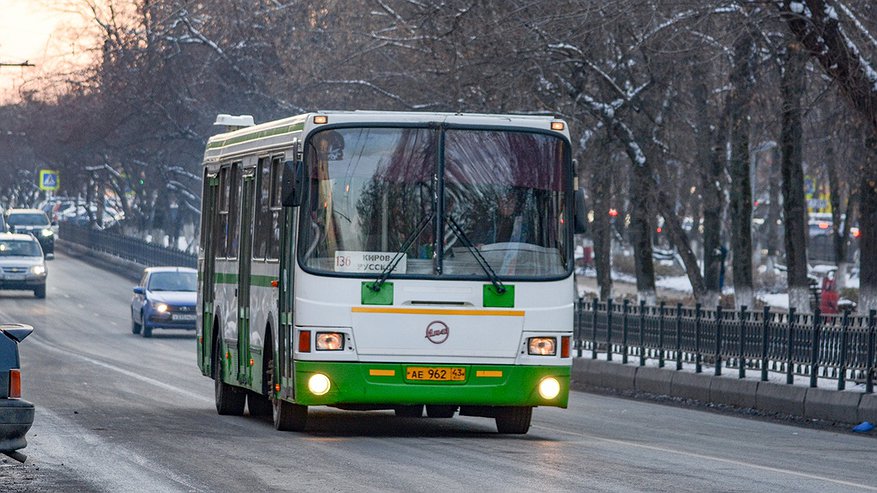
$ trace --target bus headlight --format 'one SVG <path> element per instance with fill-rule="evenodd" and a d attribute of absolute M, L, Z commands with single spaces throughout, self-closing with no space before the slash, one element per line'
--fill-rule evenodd
<path fill-rule="evenodd" d="M 336 332 L 318 332 L 316 335 L 316 350 L 321 351 L 338 351 L 344 349 L 344 334 Z"/>
<path fill-rule="evenodd" d="M 320 396 L 325 395 L 329 391 L 330 387 L 330 381 L 328 377 L 323 374 L 318 373 L 311 376 L 308 381 L 308 387 L 311 393 L 315 395 Z"/>
<path fill-rule="evenodd" d="M 528 339 L 528 354 L 532 355 L 549 356 L 553 356 L 557 354 L 557 348 L 556 339 L 553 337 L 532 337 Z"/>
<path fill-rule="evenodd" d="M 560 392 L 560 384 L 556 378 L 552 377 L 545 378 L 539 383 L 538 390 L 541 397 L 547 400 L 551 400 L 558 396 Z"/>

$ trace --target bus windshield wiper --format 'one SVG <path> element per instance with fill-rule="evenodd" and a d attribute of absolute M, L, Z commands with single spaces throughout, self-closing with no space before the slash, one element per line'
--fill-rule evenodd
<path fill-rule="evenodd" d="M 497 293 L 501 295 L 506 292 L 506 288 L 479 250 L 475 247 L 463 230 L 453 218 L 449 217 L 448 220 L 451 229 L 460 239 L 469 252 L 475 257 L 476 261 L 488 276 Z"/>
<path fill-rule="evenodd" d="M 431 222 L 434 212 L 432 212 L 425 216 L 417 226 L 414 232 L 406 238 L 404 243 L 384 269 L 379 276 L 368 288 L 375 292 L 379 292 L 382 286 L 396 267 L 404 254 L 415 240 Z"/>

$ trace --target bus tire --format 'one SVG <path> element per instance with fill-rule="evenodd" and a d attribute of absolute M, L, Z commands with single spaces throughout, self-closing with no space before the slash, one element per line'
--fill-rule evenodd
<path fill-rule="evenodd" d="M 456 412 L 458 406 L 452 405 L 426 405 L 426 412 L 428 417 L 433 418 L 452 418 Z"/>
<path fill-rule="evenodd" d="M 246 394 L 243 390 L 231 385 L 225 383 L 222 379 L 222 372 L 221 367 L 222 361 L 219 353 L 220 345 L 215 343 L 213 358 L 213 374 L 215 382 L 215 403 L 218 415 L 231 415 L 238 416 L 243 415 L 246 398 Z M 144 326 L 144 333 L 146 328 Z"/>
<path fill-rule="evenodd" d="M 291 403 L 278 398 L 273 400 L 272 411 L 273 423 L 276 430 L 283 431 L 303 431 L 307 425 L 308 410 L 307 406 Z"/>
<path fill-rule="evenodd" d="M 268 397 L 254 391 L 247 391 L 247 405 L 250 416 L 261 417 L 271 416 L 273 412 L 272 408 L 272 404 Z"/>
<path fill-rule="evenodd" d="M 418 418 L 422 417 L 424 405 L 403 405 L 394 407 L 395 415 L 399 417 L 414 418 Z"/>
<path fill-rule="evenodd" d="M 526 434 L 530 427 L 532 415 L 532 407 L 507 407 L 498 409 L 495 417 L 497 430 L 500 434 Z"/>

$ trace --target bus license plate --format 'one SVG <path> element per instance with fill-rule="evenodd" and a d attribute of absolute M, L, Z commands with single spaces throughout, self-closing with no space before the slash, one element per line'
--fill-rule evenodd
<path fill-rule="evenodd" d="M 408 367 L 406 370 L 406 379 L 411 380 L 444 381 L 461 381 L 465 380 L 465 368 L 459 367 Z"/>
<path fill-rule="evenodd" d="M 196 314 L 172 314 L 172 320 L 177 321 L 194 321 L 196 318 Z"/>

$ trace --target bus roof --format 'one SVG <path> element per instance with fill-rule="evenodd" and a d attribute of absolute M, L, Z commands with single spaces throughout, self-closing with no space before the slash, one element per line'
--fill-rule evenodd
<path fill-rule="evenodd" d="M 204 156 L 205 163 L 215 162 L 227 156 L 290 144 L 300 137 L 303 131 L 308 132 L 318 124 L 313 123 L 313 116 L 325 116 L 328 124 L 364 123 L 411 124 L 436 123 L 505 127 L 516 127 L 556 131 L 569 139 L 569 131 L 564 121 L 555 116 L 549 115 L 454 113 L 426 112 L 405 112 L 358 110 L 353 111 L 333 110 L 308 113 L 263 123 L 209 137 Z M 562 123 L 562 130 L 551 129 L 554 122 Z"/>

